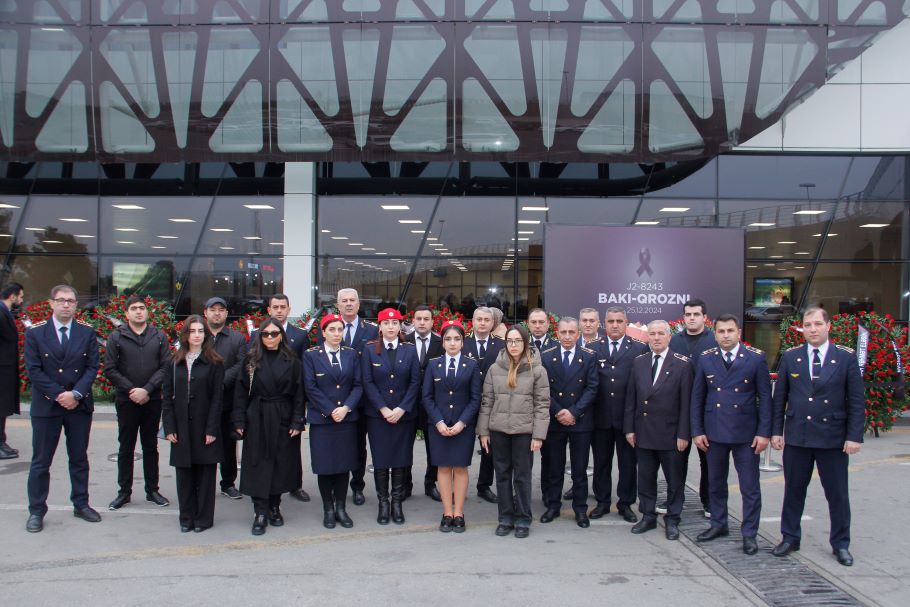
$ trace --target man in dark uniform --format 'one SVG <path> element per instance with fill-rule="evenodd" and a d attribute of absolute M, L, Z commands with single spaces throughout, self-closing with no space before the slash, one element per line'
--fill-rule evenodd
<path fill-rule="evenodd" d="M 421 372 L 421 387 L 423 384 L 423 378 L 429 360 L 445 353 L 440 336 L 432 331 L 433 323 L 432 309 L 425 305 L 421 305 L 414 309 L 413 316 L 414 332 L 406 336 L 405 341 L 416 344 Z M 425 495 L 436 501 L 442 501 L 436 484 L 437 480 L 437 467 L 431 463 L 428 436 L 429 428 L 426 411 L 423 406 L 418 406 L 418 427 L 423 431 L 426 456 L 426 470 L 424 479 Z M 405 495 L 409 496 L 413 488 L 413 482 L 410 468 L 405 474 Z"/>
<path fill-rule="evenodd" d="M 684 303 L 684 316 L 685 330 L 680 332 L 673 336 L 670 342 L 670 350 L 682 354 L 688 358 L 694 367 L 701 353 L 717 345 L 713 331 L 706 327 L 707 316 L 706 305 L 702 299 L 692 299 Z M 696 450 L 698 455 L 700 468 L 699 497 L 703 507 L 705 517 L 710 519 L 710 478 L 706 453 L 700 450 Z M 689 458 L 692 447 L 691 442 L 684 453 L 683 484 L 686 482 Z M 659 503 L 657 509 L 659 513 L 665 511 L 664 503 Z"/>
<path fill-rule="evenodd" d="M 35 324 L 25 335 L 25 362 L 32 388 L 32 399 L 30 411 L 33 434 L 33 456 L 29 472 L 27 488 L 30 514 L 26 526 L 28 532 L 42 531 L 50 482 L 50 469 L 61 433 L 65 430 L 74 516 L 89 522 L 101 522 L 101 517 L 89 504 L 88 488 L 89 464 L 87 453 L 94 404 L 91 390 L 99 367 L 99 352 L 96 332 L 89 324 L 74 319 L 77 306 L 76 290 L 66 284 L 52 288 L 50 301 L 52 318 Z"/>
<path fill-rule="evenodd" d="M 774 399 L 772 447 L 783 450 L 783 463 L 785 486 L 781 525 L 782 542 L 771 551 L 776 556 L 784 556 L 799 549 L 801 537 L 800 521 L 804 508 L 807 488 L 816 467 L 829 507 L 831 522 L 829 541 L 838 562 L 846 567 L 854 564 L 850 549 L 850 509 L 848 487 L 849 456 L 859 452 L 863 441 L 864 419 L 864 387 L 856 356 L 850 348 L 829 342 L 830 323 L 827 311 L 815 306 L 806 309 L 803 315 L 803 332 L 807 345 L 793 348 L 784 353 L 779 367 Z"/>
<path fill-rule="evenodd" d="M 630 507 L 636 502 L 636 467 L 635 450 L 625 439 L 623 431 L 626 392 L 635 358 L 649 351 L 647 345 L 625 335 L 628 320 L 624 308 L 612 307 L 607 309 L 605 315 L 606 337 L 589 345 L 596 353 L 599 378 L 597 396 L 594 407 L 594 429 L 592 437 L 592 448 L 594 463 L 593 490 L 597 503 L 589 514 L 590 518 L 599 519 L 609 512 L 611 499 L 613 458 L 615 449 L 618 464 L 617 497 L 617 512 L 626 522 L 634 523 L 639 520 Z"/>
<path fill-rule="evenodd" d="M 20 413 L 18 331 L 15 320 L 15 315 L 22 304 L 24 296 L 24 289 L 20 283 L 9 282 L 0 291 L 0 459 L 11 459 L 19 457 L 19 451 L 7 445 L 6 420 L 8 416 Z"/>
<path fill-rule="evenodd" d="M 486 372 L 495 361 L 498 355 L 505 345 L 504 340 L 491 335 L 494 323 L 493 311 L 487 307 L 479 307 L 474 310 L 472 321 L 472 332 L 464 341 L 463 352 L 466 356 L 477 361 L 480 370 L 481 384 L 484 380 Z M 481 450 L 481 457 L 477 483 L 477 495 L 489 503 L 498 503 L 498 498 L 491 488 L 494 480 L 493 459 L 491 450 Z"/>
<path fill-rule="evenodd" d="M 670 331 L 668 322 L 655 319 L 648 324 L 648 339 L 651 352 L 639 356 L 634 360 L 632 375 L 628 384 L 624 422 L 624 429 L 627 441 L 636 449 L 638 472 L 639 508 L 643 518 L 631 528 L 632 533 L 639 534 L 656 528 L 657 471 L 660 465 L 667 480 L 667 506 L 665 534 L 668 540 L 676 540 L 680 537 L 678 528 L 684 500 L 683 455 L 690 439 L 690 402 L 693 372 L 688 358 L 669 349 Z"/>
<path fill-rule="evenodd" d="M 270 317 L 281 323 L 287 338 L 287 344 L 302 363 L 303 353 L 309 346 L 309 339 L 305 331 L 299 327 L 288 322 L 291 310 L 288 296 L 282 293 L 269 296 L 268 312 Z M 302 487 L 302 465 L 301 467 L 301 476 L 298 488 L 290 492 L 290 496 L 302 502 L 310 502 L 310 496 Z"/>
<path fill-rule="evenodd" d="M 591 344 L 597 342 L 602 336 L 600 332 L 601 326 L 599 312 L 594 308 L 584 308 L 579 311 L 579 319 L 580 331 L 579 346 L 591 348 Z"/>
<path fill-rule="evenodd" d="M 714 331 L 718 346 L 707 350 L 700 355 L 697 361 L 691 401 L 691 431 L 695 445 L 707 454 L 711 489 L 710 500 L 711 524 L 709 529 L 698 535 L 697 541 L 709 541 L 729 534 L 727 508 L 729 461 L 732 456 L 737 473 L 743 505 L 742 539 L 744 553 L 751 556 L 757 552 L 756 536 L 758 531 L 761 508 L 759 454 L 767 448 L 771 434 L 772 406 L 770 376 L 765 354 L 760 350 L 741 344 L 741 321 L 735 316 L 727 314 L 716 318 Z"/>
<path fill-rule="evenodd" d="M 550 327 L 548 313 L 540 308 L 534 308 L 529 312 L 527 323 L 530 334 L 531 342 L 540 352 L 554 345 L 554 340 L 550 339 L 548 332 Z"/>
<path fill-rule="evenodd" d="M 558 330 L 559 344 L 542 351 L 541 360 L 549 378 L 551 403 L 550 407 L 551 419 L 543 449 L 545 456 L 542 472 L 543 495 L 547 508 L 540 519 L 542 523 L 548 523 L 560 515 L 563 493 L 563 479 L 565 472 L 567 442 L 569 446 L 573 495 L 572 505 L 578 527 L 589 528 L 590 523 L 587 513 L 587 471 L 592 432 L 594 427 L 592 411 L 597 392 L 598 377 L 595 352 L 577 345 L 579 334 L 577 318 L 564 317 L 559 321 Z"/>
<path fill-rule="evenodd" d="M 234 425 L 232 419 L 235 383 L 242 366 L 247 347 L 246 337 L 226 326 L 228 308 L 224 299 L 216 296 L 208 299 L 205 304 L 203 314 L 209 332 L 212 336 L 214 348 L 224 361 L 224 391 L 222 404 L 221 443 L 224 449 L 224 457 L 220 466 L 221 480 L 221 494 L 233 499 L 241 499 L 242 495 L 235 487 L 237 475 L 237 442 L 234 438 Z"/>

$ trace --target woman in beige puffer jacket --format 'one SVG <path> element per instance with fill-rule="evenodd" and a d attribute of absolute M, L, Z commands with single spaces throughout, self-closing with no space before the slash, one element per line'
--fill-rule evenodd
<path fill-rule="evenodd" d="M 497 485 L 499 517 L 495 535 L 506 536 L 515 528 L 515 536 L 521 538 L 528 537 L 531 520 L 531 465 L 534 451 L 538 451 L 546 437 L 549 423 L 550 394 L 547 373 L 541 363 L 536 349 L 531 347 L 529 333 L 522 327 L 517 325 L 510 328 L 506 336 L 506 345 L 487 372 L 484 383 L 482 402 L 476 429 L 484 450 L 492 453 Z"/>

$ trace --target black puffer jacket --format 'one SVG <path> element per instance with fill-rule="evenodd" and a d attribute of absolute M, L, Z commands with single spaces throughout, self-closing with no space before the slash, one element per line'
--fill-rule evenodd
<path fill-rule="evenodd" d="M 103 372 L 105 377 L 115 386 L 117 403 L 129 401 L 129 391 L 133 388 L 144 388 L 153 401 L 161 398 L 161 387 L 165 373 L 165 368 L 171 357 L 167 336 L 162 330 L 149 324 L 140 336 L 133 332 L 128 323 L 124 323 L 111 333 L 107 341 Z"/>

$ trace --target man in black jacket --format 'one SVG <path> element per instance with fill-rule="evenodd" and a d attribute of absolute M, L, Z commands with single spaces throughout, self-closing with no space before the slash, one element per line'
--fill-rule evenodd
<path fill-rule="evenodd" d="M 237 476 L 237 442 L 233 437 L 232 413 L 234 396 L 234 386 L 242 366 L 247 347 L 247 342 L 244 336 L 226 326 L 228 308 L 224 299 L 218 296 L 207 299 L 203 313 L 207 327 L 212 336 L 214 348 L 224 360 L 224 389 L 222 411 L 222 444 L 224 448 L 224 458 L 220 467 L 221 477 L 221 494 L 233 499 L 242 499 L 242 494 L 234 487 Z"/>
<path fill-rule="evenodd" d="M 8 446 L 5 430 L 6 418 L 11 415 L 20 413 L 18 331 L 14 317 L 15 311 L 22 304 L 24 293 L 23 285 L 13 282 L 9 282 L 0 291 L 0 459 L 11 459 L 19 457 L 19 451 Z"/>
<path fill-rule="evenodd" d="M 109 510 L 117 510 L 130 502 L 133 482 L 133 455 L 138 431 L 143 454 L 143 469 L 147 501 L 163 507 L 169 505 L 169 501 L 159 493 L 157 434 L 161 416 L 161 386 L 170 354 L 167 336 L 158 328 L 148 324 L 148 311 L 144 298 L 134 293 L 125 302 L 127 322 L 116 328 L 109 336 L 106 346 L 104 375 L 115 387 L 115 405 L 117 414 L 119 450 L 118 455 L 118 494 L 109 505 Z"/>

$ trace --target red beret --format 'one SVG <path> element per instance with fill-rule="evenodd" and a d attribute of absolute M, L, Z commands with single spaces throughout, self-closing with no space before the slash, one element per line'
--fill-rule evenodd
<path fill-rule="evenodd" d="M 386 308 L 379 312 L 378 319 L 379 322 L 386 320 L 395 320 L 402 321 L 403 317 L 400 312 L 396 309 L 392 308 Z"/>
<path fill-rule="evenodd" d="M 442 329 L 446 329 L 446 328 L 454 326 L 464 330 L 463 325 L 459 321 L 454 319 L 450 319 L 445 321 L 442 325 Z"/>
<path fill-rule="evenodd" d="M 326 326 L 332 322 L 343 322 L 341 315 L 337 314 L 330 314 L 323 317 L 320 323 L 320 328 L 324 330 Z"/>

